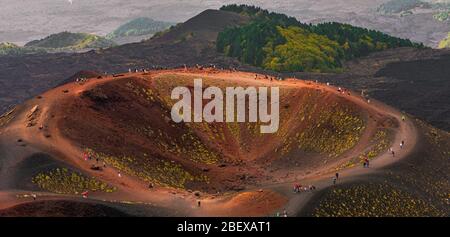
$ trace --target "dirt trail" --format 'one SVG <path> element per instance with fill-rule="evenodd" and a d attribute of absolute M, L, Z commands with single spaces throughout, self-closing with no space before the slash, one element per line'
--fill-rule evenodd
<path fill-rule="evenodd" d="M 90 199 L 108 202 L 117 201 L 132 203 L 155 205 L 173 210 L 174 215 L 211 216 L 219 216 L 250 215 L 254 216 L 271 215 L 278 211 L 285 209 L 290 213 L 297 213 L 313 194 L 309 193 L 293 194 L 292 189 L 294 183 L 300 183 L 304 185 L 314 184 L 319 190 L 331 186 L 334 173 L 328 171 L 335 164 L 330 164 L 318 172 L 297 180 L 260 186 L 254 190 L 248 190 L 235 194 L 227 194 L 218 196 L 206 195 L 201 198 L 202 206 L 198 207 L 196 202 L 200 199 L 192 193 L 168 188 L 155 188 L 149 191 L 148 185 L 136 178 L 123 174 L 119 179 L 117 170 L 109 168 L 99 173 L 90 169 L 91 163 L 82 160 L 83 151 L 61 136 L 57 126 L 51 122 L 55 120 L 51 111 L 58 108 L 60 99 L 71 97 L 77 97 L 84 91 L 110 81 L 131 77 L 145 77 L 163 74 L 171 74 L 190 75 L 202 77 L 211 77 L 255 85 L 274 86 L 306 87 L 328 91 L 343 97 L 359 106 L 363 109 L 372 110 L 379 114 L 392 116 L 398 122 L 399 126 L 395 132 L 395 136 L 391 144 L 396 152 L 395 158 L 387 151 L 372 160 L 369 168 L 355 167 L 339 171 L 339 183 L 350 181 L 360 175 L 365 175 L 376 171 L 405 157 L 412 152 L 417 141 L 417 130 L 410 120 L 402 121 L 402 114 L 394 109 L 388 106 L 373 100 L 369 103 L 364 99 L 354 93 L 342 95 L 335 87 L 294 79 L 281 81 L 262 79 L 254 80 L 254 74 L 239 72 L 229 72 L 215 71 L 211 73 L 199 71 L 170 70 L 166 71 L 154 71 L 145 76 L 140 73 L 128 73 L 118 77 L 109 76 L 101 79 L 90 79 L 82 85 L 70 83 L 44 93 L 41 97 L 30 100 L 19 107 L 15 118 L 5 127 L 0 129 L 0 168 L 0 210 L 14 205 L 33 200 L 16 198 L 17 194 L 32 193 L 26 190 L 9 190 L 10 184 L 15 181 L 10 178 L 15 176 L 7 171 L 11 167 L 15 167 L 19 162 L 35 152 L 46 152 L 87 174 L 118 187 L 118 191 L 112 194 L 103 194 L 97 193 L 90 195 Z M 36 125 L 32 127 L 26 126 L 30 109 L 37 105 L 39 113 L 35 116 Z M 81 197 L 43 193 L 38 199 L 72 199 Z M 17 139 L 22 139 L 26 146 L 21 146 L 17 144 Z M 406 143 L 405 147 L 400 150 L 399 145 L 403 139 Z M 359 143 L 367 143 L 367 138 Z"/>

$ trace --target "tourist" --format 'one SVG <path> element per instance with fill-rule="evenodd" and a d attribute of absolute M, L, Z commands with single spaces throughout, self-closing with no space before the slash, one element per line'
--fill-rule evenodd
<path fill-rule="evenodd" d="M 333 178 L 332 182 L 333 180 L 333 185 L 335 185 L 337 180 L 336 177 L 333 177 Z"/>
<path fill-rule="evenodd" d="M 339 177 L 339 173 L 336 173 L 335 176 L 337 180 Z"/>
<path fill-rule="evenodd" d="M 294 192 L 297 193 L 301 191 L 301 189 L 302 185 L 298 184 L 295 184 L 294 187 Z"/>

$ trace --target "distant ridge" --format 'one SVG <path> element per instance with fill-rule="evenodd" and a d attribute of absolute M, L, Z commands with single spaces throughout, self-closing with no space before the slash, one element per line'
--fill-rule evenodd
<path fill-rule="evenodd" d="M 132 20 L 120 26 L 115 30 L 106 36 L 109 39 L 114 39 L 122 37 L 132 37 L 137 36 L 152 35 L 156 33 L 167 29 L 174 24 L 169 22 L 157 21 L 150 18 L 145 17 L 141 17 Z"/>
<path fill-rule="evenodd" d="M 53 34 L 44 38 L 39 40 L 35 40 L 25 44 L 25 47 L 29 47 L 50 49 L 73 50 L 89 49 L 104 48 L 110 47 L 115 45 L 115 43 L 103 37 L 91 34 L 83 33 L 60 32 L 62 33 Z"/>

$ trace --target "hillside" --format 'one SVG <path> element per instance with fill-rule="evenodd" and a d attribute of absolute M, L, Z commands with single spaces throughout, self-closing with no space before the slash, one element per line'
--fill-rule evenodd
<path fill-rule="evenodd" d="M 373 54 L 363 58 L 346 63 L 344 72 L 337 74 L 299 73 L 292 74 L 299 78 L 307 78 L 324 82 L 329 82 L 335 85 L 345 86 L 357 91 L 363 91 L 367 95 L 377 99 L 415 116 L 433 125 L 446 131 L 450 131 L 450 117 L 448 116 L 450 109 L 450 82 L 447 78 L 450 66 L 450 51 L 446 50 L 422 50 L 407 48 L 401 48 L 402 49 L 388 50 Z"/>
<path fill-rule="evenodd" d="M 311 199 L 297 215 L 302 216 L 335 216 L 367 216 L 412 217 L 435 216 L 447 217 L 450 211 L 449 206 L 450 179 L 449 174 L 450 167 L 448 160 L 450 153 L 450 134 L 434 128 L 417 119 L 415 123 L 421 131 L 421 142 L 410 157 L 382 170 L 380 173 L 361 177 L 357 180 L 346 182 L 313 195 Z"/>
<path fill-rule="evenodd" d="M 16 45 L 12 43 L 4 42 L 6 43 L 0 43 L 0 54 L 4 55 L 10 53 L 11 51 L 15 51 L 19 49 L 19 46 Z"/>
<path fill-rule="evenodd" d="M 340 23 L 323 23 L 315 25 L 304 24 L 291 17 L 281 14 L 270 12 L 257 7 L 245 5 L 229 5 L 221 8 L 221 10 L 235 12 L 252 18 L 251 22 L 244 26 L 227 29 L 219 34 L 217 41 L 217 50 L 225 55 L 238 58 L 241 62 L 266 69 L 281 72 L 309 71 L 328 72 L 340 70 L 343 63 L 347 60 L 367 55 L 372 52 L 380 51 L 391 48 L 406 47 L 412 47 L 423 48 L 422 44 L 413 43 L 409 40 L 393 37 L 378 31 L 371 30 Z"/>
<path fill-rule="evenodd" d="M 0 22 L 0 42 L 11 42 L 21 45 L 31 40 L 41 38 L 56 32 L 68 31 L 73 32 L 88 32 L 99 35 L 105 35 L 115 30 L 118 26 L 139 16 L 144 16 L 169 22 L 184 22 L 206 9 L 219 9 L 222 5 L 232 3 L 228 1 L 210 1 L 198 0 L 184 1 L 174 0 L 158 1 L 128 0 L 125 5 L 119 0 L 113 0 L 97 2 L 87 1 L 79 1 L 75 4 L 70 5 L 63 1 L 51 1 L 47 4 L 41 4 L 32 0 L 3 0 L 4 7 L 0 9 L 0 15 L 5 16 L 7 20 Z M 370 29 L 381 31 L 397 37 L 410 39 L 415 42 L 421 42 L 430 47 L 437 47 L 438 42 L 447 35 L 449 27 L 448 21 L 441 22 L 433 18 L 437 11 L 419 9 L 412 14 L 403 16 L 399 14 L 382 14 L 376 11 L 379 6 L 390 0 L 358 0 L 357 2 L 345 0 L 312 0 L 278 1 L 260 0 L 254 3 L 263 8 L 295 17 L 303 22 L 308 23 L 339 22 Z M 448 3 L 448 1 L 442 1 L 422 0 L 431 3 Z M 54 16 L 52 21 L 47 20 L 48 15 Z M 137 39 L 133 42 L 138 42 L 142 39 Z"/>
<path fill-rule="evenodd" d="M 39 40 L 35 40 L 25 44 L 25 47 L 36 48 L 41 48 L 49 50 L 62 50 L 60 51 L 69 50 L 78 50 L 89 49 L 106 48 L 111 47 L 115 45 L 115 43 L 103 37 L 97 36 L 92 34 L 82 33 L 60 32 L 62 33 L 53 34 L 44 38 Z"/>
<path fill-rule="evenodd" d="M 21 47 L 12 43 L 4 42 L 5 43 L 0 43 L 0 56 L 10 55 L 12 56 L 16 55 L 16 56 L 25 54 L 40 53 L 45 53 L 45 50 L 41 49 L 31 48 L 25 47 Z"/>
<path fill-rule="evenodd" d="M 112 39 L 120 38 L 125 37 L 146 36 L 150 36 L 158 32 L 163 31 L 167 29 L 174 24 L 168 22 L 156 21 L 150 18 L 144 17 L 140 17 L 142 18 L 137 18 L 130 21 L 120 26 L 114 31 L 107 35 L 107 38 Z"/>
<path fill-rule="evenodd" d="M 225 68 L 234 67 L 242 70 L 257 71 L 264 71 L 247 65 L 243 65 L 238 60 L 224 56 L 216 52 L 216 40 L 218 34 L 228 27 L 243 25 L 249 23 L 249 18 L 233 12 L 213 10 L 207 10 L 186 22 L 179 25 L 162 35 L 147 41 L 79 54 L 61 54 L 29 55 L 17 57 L 0 57 L 0 82 L 2 86 L 0 93 L 0 110 L 5 113 L 11 105 L 18 104 L 49 89 L 59 85 L 73 75 L 82 70 L 93 71 L 102 74 L 106 72 L 111 73 L 127 71 L 129 69 L 160 66 L 165 67 L 177 67 L 185 64 L 189 65 L 202 64 L 206 65 L 212 63 Z M 289 73 L 280 75 L 318 80 L 352 88 L 356 91 L 369 90 L 369 95 L 375 98 L 425 120 L 433 125 L 448 131 L 450 124 L 448 113 L 448 105 L 450 100 L 448 96 L 449 81 L 446 77 L 449 73 L 448 59 L 450 52 L 441 50 L 400 48 L 376 53 L 363 58 L 355 59 L 345 62 L 343 66 L 343 73 L 324 74 L 320 73 Z M 391 73 L 386 76 L 379 76 L 377 72 L 388 66 Z M 400 79 L 395 73 L 399 72 L 403 74 Z"/>
<path fill-rule="evenodd" d="M 417 0 L 391 0 L 379 6 L 377 10 L 380 12 L 387 14 L 399 13 L 403 13 L 403 14 L 408 11 L 411 11 L 417 8 L 431 8 L 432 6 L 433 5 L 425 1 Z"/>
<path fill-rule="evenodd" d="M 439 41 L 439 45 L 438 48 L 442 48 L 440 49 L 446 48 L 450 48 L 450 32 L 448 36 L 446 37 L 448 38 L 443 39 L 440 43 Z"/>

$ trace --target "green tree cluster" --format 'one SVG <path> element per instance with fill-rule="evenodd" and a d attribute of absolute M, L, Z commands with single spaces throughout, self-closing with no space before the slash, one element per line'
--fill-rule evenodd
<path fill-rule="evenodd" d="M 346 24 L 331 22 L 314 25 L 301 23 L 294 18 L 282 14 L 270 12 L 254 6 L 232 4 L 222 7 L 221 10 L 233 12 L 251 17 L 251 22 L 243 26 L 228 28 L 219 33 L 216 46 L 218 51 L 228 56 L 237 58 L 244 63 L 276 71 L 290 72 L 295 71 L 306 71 L 325 72 L 341 70 L 342 63 L 346 60 L 367 55 L 372 52 L 399 47 L 425 47 L 421 44 L 412 43 L 410 40 L 393 37 L 378 31 L 367 29 Z"/>

